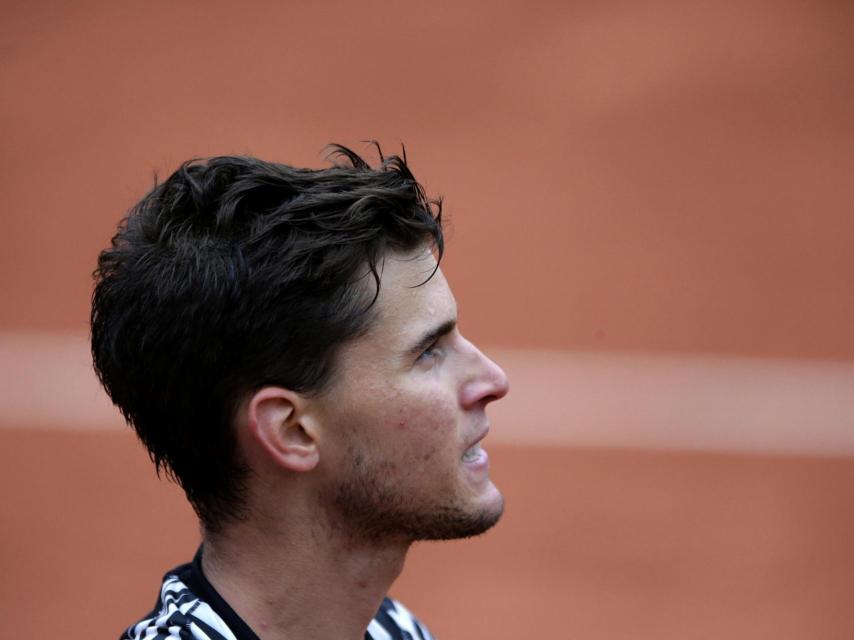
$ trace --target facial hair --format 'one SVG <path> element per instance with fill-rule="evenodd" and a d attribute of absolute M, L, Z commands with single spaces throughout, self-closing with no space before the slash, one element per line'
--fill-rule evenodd
<path fill-rule="evenodd" d="M 348 473 L 343 474 L 333 492 L 331 503 L 340 525 L 349 530 L 351 535 L 368 542 L 381 542 L 385 540 L 401 540 L 409 543 L 424 540 L 447 540 L 471 537 L 484 533 L 498 522 L 503 512 L 503 496 L 500 503 L 489 508 L 465 505 L 457 496 L 441 496 L 428 500 L 407 494 L 394 479 L 398 476 L 397 464 L 389 461 L 372 461 L 365 452 L 351 449 Z"/>

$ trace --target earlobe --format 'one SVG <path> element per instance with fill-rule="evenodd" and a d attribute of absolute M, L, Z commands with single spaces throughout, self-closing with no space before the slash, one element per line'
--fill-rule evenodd
<path fill-rule="evenodd" d="M 286 389 L 277 387 L 265 387 L 252 395 L 248 407 L 248 426 L 252 436 L 276 465 L 292 471 L 301 472 L 311 471 L 318 465 L 319 453 L 314 434 L 303 423 L 304 399 L 298 394 Z"/>

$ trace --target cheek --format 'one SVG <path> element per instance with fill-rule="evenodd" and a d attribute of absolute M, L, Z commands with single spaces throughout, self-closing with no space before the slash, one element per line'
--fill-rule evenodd
<path fill-rule="evenodd" d="M 422 402 L 399 407 L 394 415 L 393 426 L 395 439 L 406 452 L 409 459 L 415 463 L 425 464 L 446 452 L 451 456 L 456 450 L 458 441 L 456 412 L 438 397 L 428 397 Z"/>
<path fill-rule="evenodd" d="M 398 432 L 416 437 L 432 438 L 443 433 L 451 434 L 455 431 L 457 415 L 446 399 L 437 394 L 421 398 L 416 402 L 400 403 L 397 407 L 393 422 Z"/>
<path fill-rule="evenodd" d="M 346 424 L 347 441 L 366 453 L 373 461 L 393 463 L 399 472 L 420 477 L 424 475 L 435 476 L 439 471 L 439 467 L 451 467 L 450 462 L 460 456 L 459 414 L 454 400 L 438 389 L 399 389 L 386 387 L 382 393 L 371 394 L 371 401 L 343 403 L 339 405 L 338 424 Z"/>

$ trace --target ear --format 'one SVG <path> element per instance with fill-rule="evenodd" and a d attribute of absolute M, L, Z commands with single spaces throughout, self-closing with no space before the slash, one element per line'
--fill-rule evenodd
<path fill-rule="evenodd" d="M 292 391 L 278 387 L 264 387 L 251 396 L 247 409 L 248 426 L 250 434 L 277 465 L 296 472 L 307 472 L 315 468 L 319 460 L 319 452 L 314 431 L 304 418 L 305 399 Z"/>

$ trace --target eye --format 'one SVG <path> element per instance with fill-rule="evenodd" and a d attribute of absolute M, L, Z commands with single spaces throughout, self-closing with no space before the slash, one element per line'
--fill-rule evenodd
<path fill-rule="evenodd" d="M 438 340 L 424 350 L 417 358 L 417 362 L 424 362 L 432 360 L 441 356 L 442 350 L 438 343 Z"/>

